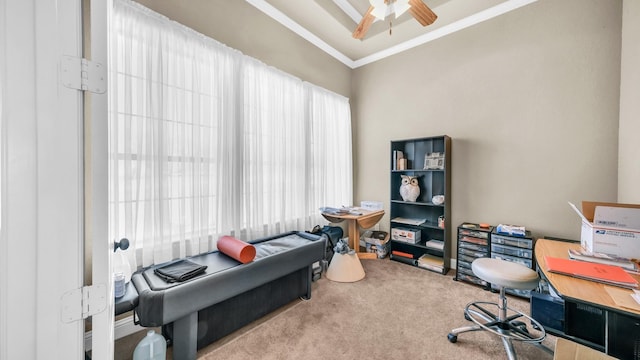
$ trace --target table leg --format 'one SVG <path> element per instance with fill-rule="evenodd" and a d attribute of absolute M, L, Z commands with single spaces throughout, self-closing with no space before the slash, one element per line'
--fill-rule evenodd
<path fill-rule="evenodd" d="M 354 219 L 349 221 L 349 228 L 348 230 L 349 234 L 349 238 L 352 243 L 350 246 L 352 245 L 352 249 L 357 253 L 359 252 L 359 231 L 357 221 Z"/>

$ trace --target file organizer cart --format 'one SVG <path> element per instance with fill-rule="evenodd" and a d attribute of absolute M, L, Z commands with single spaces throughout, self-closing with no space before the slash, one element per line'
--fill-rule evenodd
<path fill-rule="evenodd" d="M 477 224 L 469 223 L 464 223 L 457 227 L 458 234 L 457 239 L 457 250 L 456 273 L 454 280 L 459 281 L 463 281 L 483 286 L 486 290 L 490 288 L 490 284 L 474 275 L 470 264 L 476 259 L 490 256 L 490 237 L 494 227 L 482 228 Z"/>
<path fill-rule="evenodd" d="M 491 247 L 490 249 L 491 257 L 522 264 L 530 268 L 535 270 L 535 263 L 533 255 L 534 251 L 534 241 L 530 231 L 526 231 L 524 236 L 509 235 L 497 232 L 494 227 L 490 238 Z M 507 289 L 507 293 L 526 298 L 530 298 L 530 290 L 525 290 Z"/>

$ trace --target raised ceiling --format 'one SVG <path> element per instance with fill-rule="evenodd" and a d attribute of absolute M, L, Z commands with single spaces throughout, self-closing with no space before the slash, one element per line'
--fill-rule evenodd
<path fill-rule="evenodd" d="M 439 16 L 433 25 L 423 27 L 407 12 L 395 20 L 392 15 L 383 21 L 374 22 L 364 38 L 359 40 L 353 38 L 352 34 L 369 6 L 369 0 L 245 0 L 249 3 L 320 48 L 349 67 L 355 68 L 423 44 L 529 4 L 538 0 L 422 0 Z"/>

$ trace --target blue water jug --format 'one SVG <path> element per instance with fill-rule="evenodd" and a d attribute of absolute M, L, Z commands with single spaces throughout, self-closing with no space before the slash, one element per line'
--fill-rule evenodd
<path fill-rule="evenodd" d="M 166 360 L 166 342 L 163 336 L 157 333 L 153 330 L 149 330 L 146 335 L 137 345 L 134 351 L 133 356 L 133 360 Z"/>

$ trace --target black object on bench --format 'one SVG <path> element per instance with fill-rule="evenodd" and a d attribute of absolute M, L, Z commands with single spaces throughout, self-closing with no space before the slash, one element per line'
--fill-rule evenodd
<path fill-rule="evenodd" d="M 254 320 L 300 297 L 309 299 L 311 295 L 312 264 L 323 259 L 326 245 L 326 237 L 302 232 L 291 232 L 251 242 L 256 248 L 256 259 L 252 262 L 243 264 L 217 251 L 188 258 L 195 263 L 208 266 L 204 274 L 183 282 L 167 283 L 154 273 L 154 269 L 162 264 L 133 273 L 132 282 L 139 294 L 138 304 L 135 311 L 138 316 L 140 325 L 147 327 L 163 326 L 163 333 L 172 340 L 174 359 L 196 359 L 197 349 L 232 332 Z M 203 329 L 205 333 L 198 334 L 198 328 Z"/>

